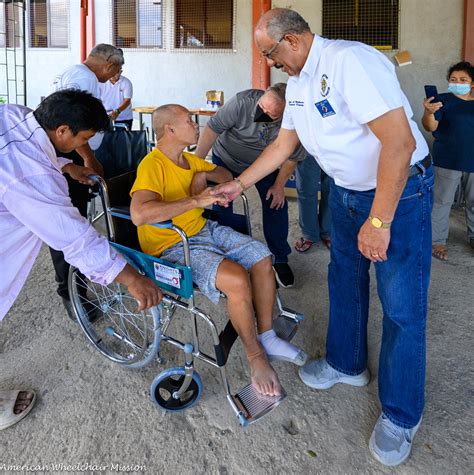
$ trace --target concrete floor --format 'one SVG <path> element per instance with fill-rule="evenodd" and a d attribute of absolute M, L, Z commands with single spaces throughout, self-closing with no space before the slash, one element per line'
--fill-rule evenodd
<path fill-rule="evenodd" d="M 295 366 L 283 363 L 274 364 L 290 396 L 281 406 L 257 423 L 244 429 L 239 426 L 224 397 L 217 372 L 201 363 L 196 365 L 204 384 L 203 398 L 196 407 L 177 415 L 164 414 L 155 408 L 149 397 L 150 383 L 163 367 L 154 362 L 146 370 L 126 370 L 106 360 L 90 346 L 76 324 L 68 320 L 54 291 L 53 272 L 48 253 L 43 249 L 24 290 L 0 327 L 0 389 L 33 388 L 40 394 L 36 407 L 24 421 L 0 434 L 0 473 L 22 465 L 24 469 L 56 469 L 64 474 L 67 470 L 112 473 L 121 468 L 138 472 L 194 474 L 338 473 L 469 474 L 474 472 L 473 439 L 473 334 L 474 256 L 466 241 L 463 215 L 456 209 L 452 216 L 448 264 L 434 260 L 430 296 L 427 341 L 426 405 L 423 423 L 415 439 L 411 458 L 395 471 L 384 467 L 371 458 L 367 448 L 369 437 L 380 410 L 377 395 L 377 368 L 381 329 L 380 306 L 375 297 L 372 302 L 369 339 L 371 382 L 367 387 L 359 388 L 338 385 L 327 391 L 310 390 L 299 380 Z M 306 318 L 294 340 L 313 357 L 323 355 L 328 311 L 326 276 L 329 255 L 325 248 L 318 247 L 303 255 L 291 254 L 291 262 L 297 278 L 297 287 L 282 292 L 285 304 L 303 312 Z M 233 350 L 228 366 L 231 383 L 236 391 L 249 382 L 249 375 L 241 347 L 238 343 Z M 164 346 L 163 353 L 168 360 L 165 367 L 182 365 L 181 353 Z M 290 243 L 300 236 L 296 221 L 296 202 L 290 202 L 291 222 Z M 225 323 L 225 314 L 202 301 L 200 306 L 211 310 L 221 324 Z M 255 225 L 254 236 L 261 237 L 261 226 Z M 253 223 L 259 222 L 257 205 L 254 210 Z M 183 333 L 183 317 L 176 331 Z"/>

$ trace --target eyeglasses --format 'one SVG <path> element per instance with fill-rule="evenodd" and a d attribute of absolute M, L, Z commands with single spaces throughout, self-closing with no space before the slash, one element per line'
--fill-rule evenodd
<path fill-rule="evenodd" d="M 267 59 L 272 60 L 272 55 L 276 50 L 279 45 L 284 38 L 286 34 L 286 32 L 269 51 L 261 54 Z"/>

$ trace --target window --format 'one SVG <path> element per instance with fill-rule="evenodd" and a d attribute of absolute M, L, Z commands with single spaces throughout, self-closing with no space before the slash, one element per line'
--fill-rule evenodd
<path fill-rule="evenodd" d="M 343 39 L 364 42 L 377 48 L 387 50 L 398 49 L 399 17 L 399 0 L 323 0 L 323 23 L 322 36 L 333 39 Z"/>
<path fill-rule="evenodd" d="M 175 48 L 229 49 L 233 49 L 234 15 L 234 0 L 175 0 Z"/>
<path fill-rule="evenodd" d="M 116 47 L 123 48 L 162 48 L 163 44 L 163 10 L 162 1 L 158 0 L 113 0 L 113 42 Z"/>
<path fill-rule="evenodd" d="M 0 0 L 0 47 L 15 48 L 19 48 L 22 36 L 22 13 L 21 9 L 23 8 L 22 2 L 18 2 L 9 0 Z"/>
<path fill-rule="evenodd" d="M 69 8 L 69 0 L 29 0 L 29 20 L 30 42 L 30 47 L 35 48 L 68 48 L 68 43 L 69 17 L 68 19 Z"/>

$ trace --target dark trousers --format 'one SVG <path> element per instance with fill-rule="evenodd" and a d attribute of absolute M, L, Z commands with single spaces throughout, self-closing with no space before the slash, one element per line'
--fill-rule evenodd
<path fill-rule="evenodd" d="M 63 252 L 50 248 L 49 248 L 55 272 L 55 279 L 58 284 L 57 293 L 62 297 L 69 299 L 68 283 L 69 265 L 65 260 Z M 87 217 L 87 204 L 90 198 L 89 186 L 80 184 L 80 183 L 70 178 L 69 175 L 65 175 L 68 182 L 69 190 L 69 194 L 73 206 L 77 208 L 82 216 Z M 83 160 L 75 151 L 67 154 L 61 152 L 61 156 L 71 159 L 76 164 L 83 165 Z"/>
<path fill-rule="evenodd" d="M 131 120 L 121 120 L 117 121 L 117 120 L 113 123 L 117 124 L 125 124 L 127 126 L 128 130 L 132 130 L 133 119 L 129 119 Z"/>
<path fill-rule="evenodd" d="M 260 197 L 262 205 L 262 217 L 264 236 L 267 244 L 274 257 L 274 263 L 287 263 L 289 254 L 291 253 L 291 249 L 287 241 L 289 228 L 288 207 L 286 200 L 284 206 L 278 210 L 270 208 L 271 198 L 266 201 L 266 195 L 268 190 L 274 183 L 279 171 L 277 170 L 258 181 L 255 185 Z M 235 176 L 239 175 L 228 168 L 221 159 L 213 153 L 212 158 L 213 163 L 229 170 Z M 213 206 L 223 214 L 227 213 L 231 214 L 233 211 L 232 202 L 227 209 L 219 206 Z"/>

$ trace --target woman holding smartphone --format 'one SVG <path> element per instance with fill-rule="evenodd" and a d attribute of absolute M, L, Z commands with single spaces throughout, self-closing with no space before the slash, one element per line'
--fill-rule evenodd
<path fill-rule="evenodd" d="M 432 248 L 433 256 L 441 260 L 448 260 L 448 254 L 446 243 L 449 231 L 449 217 L 455 194 L 458 185 L 461 180 L 466 202 L 466 217 L 468 238 L 472 249 L 474 249 L 474 98 L 471 94 L 474 83 L 474 68 L 468 61 L 463 61 L 452 66 L 448 72 L 448 93 L 440 94 L 437 102 L 433 102 L 434 97 L 427 97 L 423 103 L 425 109 L 422 121 L 425 130 L 433 133 L 434 139 L 432 152 L 435 168 L 434 201 L 432 215 L 432 227 L 433 231 Z"/>

